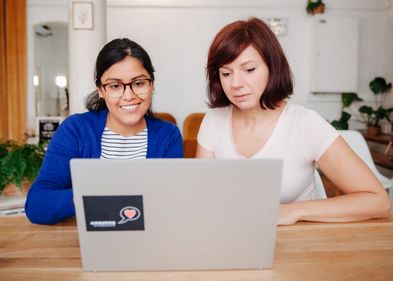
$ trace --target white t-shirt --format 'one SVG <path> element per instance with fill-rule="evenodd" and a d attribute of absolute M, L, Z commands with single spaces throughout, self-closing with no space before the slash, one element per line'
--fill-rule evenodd
<path fill-rule="evenodd" d="M 283 159 L 284 164 L 282 180 L 281 203 L 287 203 L 293 201 L 300 201 L 318 199 L 315 187 L 314 178 L 315 163 L 338 136 L 340 135 L 333 127 L 316 112 L 297 105 L 287 104 L 282 112 L 270 137 L 262 148 L 252 158 L 276 158 Z M 198 135 L 198 143 L 206 149 L 213 152 L 215 158 L 240 159 L 244 157 L 238 152 L 232 136 L 232 105 L 224 108 L 217 108 L 208 111 L 203 120 Z"/>

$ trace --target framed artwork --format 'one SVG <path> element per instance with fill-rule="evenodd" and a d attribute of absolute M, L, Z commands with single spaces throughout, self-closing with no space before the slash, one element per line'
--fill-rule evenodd
<path fill-rule="evenodd" d="M 264 22 L 268 25 L 276 36 L 280 36 L 287 35 L 288 31 L 288 22 L 287 18 L 263 18 Z"/>
<path fill-rule="evenodd" d="M 77 29 L 81 30 L 86 29 L 93 29 L 94 25 L 93 24 L 93 3 L 91 2 L 73 2 L 72 5 L 72 13 L 73 29 Z"/>

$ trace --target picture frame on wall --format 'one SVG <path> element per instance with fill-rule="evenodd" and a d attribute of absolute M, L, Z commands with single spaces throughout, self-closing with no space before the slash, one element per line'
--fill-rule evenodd
<path fill-rule="evenodd" d="M 73 2 L 72 5 L 72 13 L 73 29 L 78 30 L 87 30 L 92 29 L 94 28 L 93 13 L 93 3 L 91 2 Z"/>

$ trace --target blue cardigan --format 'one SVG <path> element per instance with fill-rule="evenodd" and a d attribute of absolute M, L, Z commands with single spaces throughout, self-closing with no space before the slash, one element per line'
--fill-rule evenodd
<path fill-rule="evenodd" d="M 73 202 L 73 196 L 69 162 L 73 158 L 99 158 L 101 154 L 101 138 L 105 127 L 108 111 L 104 110 L 99 112 L 89 112 L 73 115 L 64 120 L 55 133 L 49 144 L 44 160 L 39 173 L 35 181 L 32 185 L 27 195 L 27 199 L 25 205 L 25 211 L 27 216 L 32 223 L 43 224 L 53 224 L 59 222 L 75 215 L 75 210 Z M 173 124 L 160 120 L 149 117 L 145 117 L 147 125 L 148 133 L 147 158 L 181 158 L 183 154 L 182 138 L 179 129 Z"/>

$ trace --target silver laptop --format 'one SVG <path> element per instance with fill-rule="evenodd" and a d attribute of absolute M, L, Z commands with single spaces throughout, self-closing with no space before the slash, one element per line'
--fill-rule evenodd
<path fill-rule="evenodd" d="M 272 267 L 275 244 L 277 215 L 280 195 L 282 168 L 282 160 L 217 160 L 183 159 L 111 160 L 87 159 L 72 159 L 71 164 L 71 171 L 82 262 L 84 271 L 137 271 L 160 270 L 202 270 L 225 269 L 260 269 Z"/>

